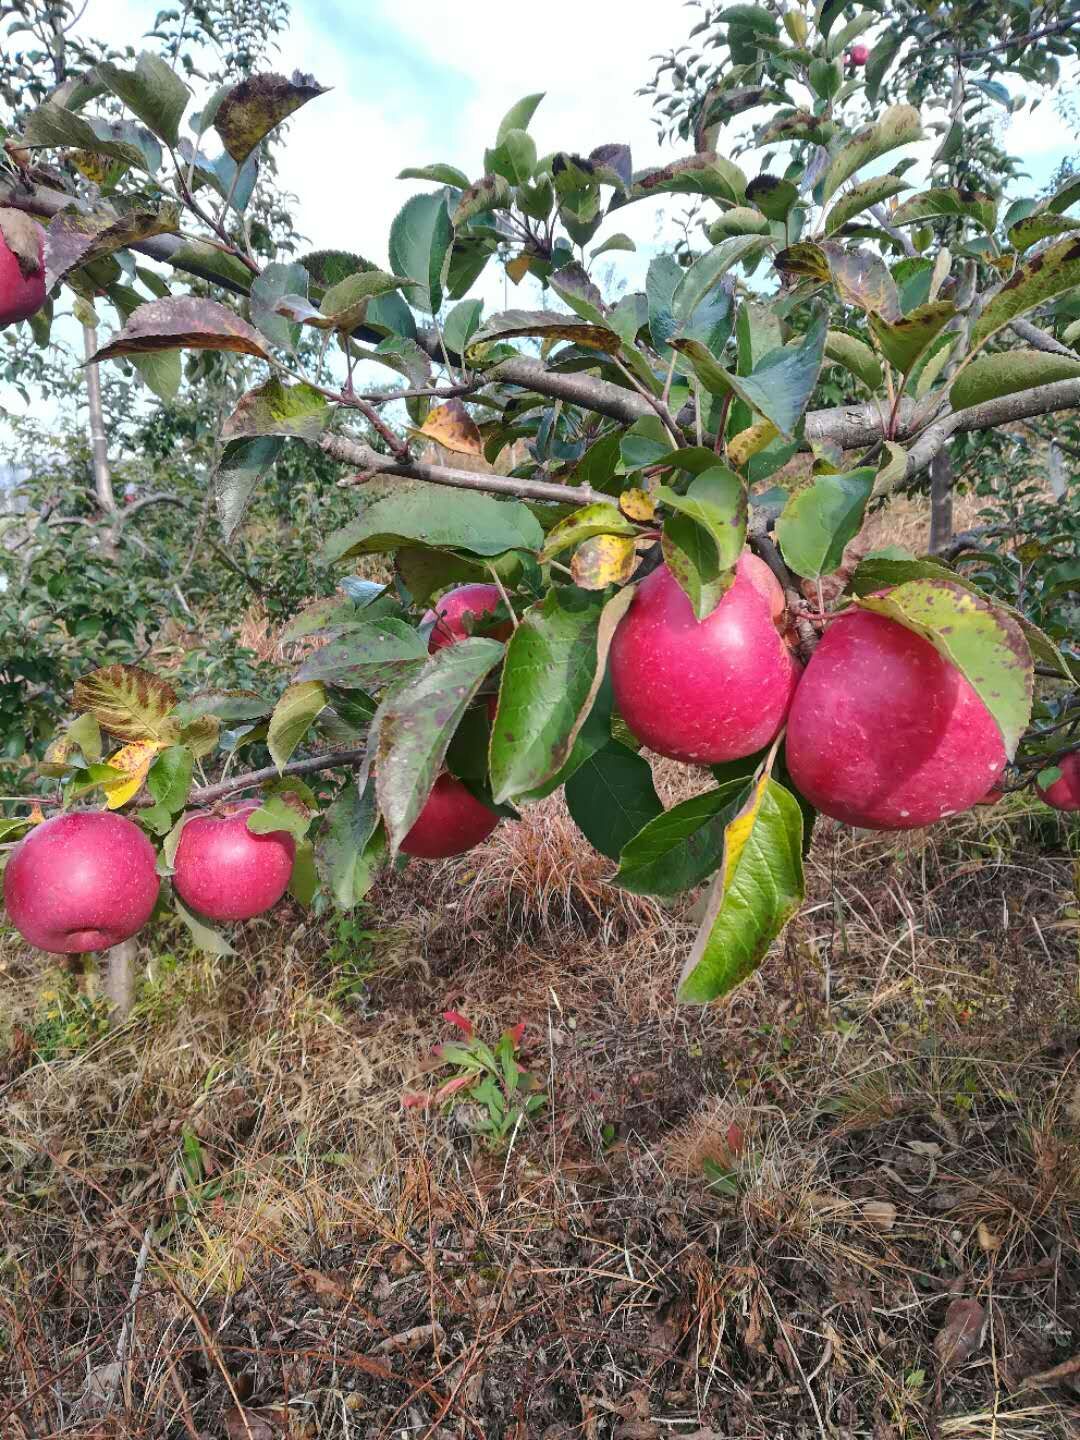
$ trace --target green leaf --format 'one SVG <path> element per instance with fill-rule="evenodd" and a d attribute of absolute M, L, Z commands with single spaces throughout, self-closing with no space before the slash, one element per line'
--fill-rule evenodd
<path fill-rule="evenodd" d="M 321 679 L 348 687 L 372 688 L 399 678 L 402 672 L 427 659 L 427 647 L 417 631 L 403 621 L 395 618 L 382 618 L 369 622 L 350 626 L 347 631 L 311 653 L 293 677 L 297 681 Z"/>
<path fill-rule="evenodd" d="M 799 199 L 799 193 L 795 185 L 789 181 L 765 172 L 748 183 L 746 190 L 746 201 L 769 219 L 784 222 Z"/>
<path fill-rule="evenodd" d="M 235 954 L 235 950 L 224 937 L 188 908 L 174 891 L 173 902 L 175 910 L 184 923 L 196 948 L 207 953 L 223 956 Z"/>
<path fill-rule="evenodd" d="M 414 296 L 417 304 L 429 313 L 435 313 L 441 307 L 444 269 L 447 265 L 454 234 L 449 208 L 447 189 L 412 196 L 398 213 L 391 225 L 389 244 L 390 266 L 395 274 L 414 281 Z"/>
<path fill-rule="evenodd" d="M 22 139 L 27 146 L 53 148 L 74 148 L 94 154 L 101 154 L 148 172 L 152 169 L 145 151 L 136 144 L 99 135 L 94 125 L 56 104 L 46 103 L 30 113 L 23 126 Z M 107 125 L 103 124 L 102 129 L 107 131 Z"/>
<path fill-rule="evenodd" d="M 824 240 L 820 242 L 801 242 L 780 252 L 774 262 L 777 269 L 788 275 L 806 276 L 820 282 L 831 282 L 843 302 L 857 305 L 868 312 L 878 312 L 889 321 L 899 319 L 901 312 L 896 284 L 879 255 L 867 250 L 850 250 L 834 241 Z"/>
<path fill-rule="evenodd" d="M 908 183 L 896 175 L 887 174 L 869 179 L 854 186 L 837 199 L 825 218 L 824 231 L 826 235 L 832 234 L 861 212 L 910 187 Z"/>
<path fill-rule="evenodd" d="M 874 312 L 869 315 L 869 324 L 883 353 L 890 364 L 904 376 L 909 374 L 926 349 L 956 314 L 956 305 L 951 301 L 934 301 L 920 306 L 890 323 Z"/>
<path fill-rule="evenodd" d="M 497 134 L 496 143 L 500 145 L 511 130 L 526 130 L 538 106 L 543 99 L 545 92 L 538 92 L 524 97 L 514 104 L 502 119 Z"/>
<path fill-rule="evenodd" d="M 883 596 L 867 596 L 857 603 L 898 622 L 930 642 L 941 656 L 961 670 L 998 725 L 1008 757 L 1013 758 L 1020 738 L 1029 723 L 1032 698 L 1033 672 L 1030 650 L 1021 627 L 1011 616 L 954 582 L 935 579 L 917 579 L 899 585 Z"/>
<path fill-rule="evenodd" d="M 705 1004 L 730 992 L 759 966 L 771 944 L 799 908 L 805 893 L 802 859 L 803 816 L 796 798 L 776 781 L 764 774 L 737 815 L 726 826 L 722 863 L 710 890 L 706 912 L 697 938 L 680 977 L 678 998 L 685 1003 Z"/>
<path fill-rule="evenodd" d="M 480 326 L 483 305 L 481 301 L 465 299 L 458 304 L 446 316 L 442 328 L 444 341 L 451 354 L 460 355 L 464 353 L 467 345 Z"/>
<path fill-rule="evenodd" d="M 878 121 L 863 128 L 842 145 L 833 158 L 822 185 L 822 202 L 828 201 L 844 181 L 865 165 L 896 148 L 916 142 L 923 137 L 919 112 L 911 105 L 899 105 L 888 108 Z"/>
<path fill-rule="evenodd" d="M 536 166 L 537 154 L 535 143 L 525 130 L 510 128 L 503 133 L 495 148 L 485 151 L 485 169 L 505 178 L 512 185 L 523 184 L 529 180 Z"/>
<path fill-rule="evenodd" d="M 777 536 L 786 564 L 803 578 L 814 579 L 832 573 L 840 564 L 845 546 L 857 535 L 862 526 L 866 506 L 874 487 L 876 473 L 873 467 L 865 467 L 846 474 L 819 476 L 810 486 L 791 497 L 777 523 Z"/>
<path fill-rule="evenodd" d="M 992 233 L 996 224 L 997 201 L 992 195 L 965 189 L 936 188 L 916 195 L 898 207 L 891 216 L 891 223 L 895 226 L 923 223 L 931 218 L 969 218 L 988 233 Z"/>
<path fill-rule="evenodd" d="M 541 601 L 527 610 L 508 644 L 490 750 L 490 773 L 494 801 L 501 803 L 539 788 L 565 764 L 603 680 L 609 646 L 616 626 L 632 599 L 633 587 L 628 585 L 606 603 L 601 595 L 555 585 Z"/>
<path fill-rule="evenodd" d="M 541 563 L 545 563 L 556 555 L 592 537 L 605 534 L 628 537 L 636 537 L 638 531 L 614 504 L 596 503 L 576 511 L 559 522 L 549 531 L 539 558 Z"/>
<path fill-rule="evenodd" d="M 845 331 L 829 330 L 826 337 L 825 358 L 841 365 L 862 382 L 873 395 L 883 386 L 883 375 L 881 365 L 872 349 L 861 340 Z"/>
<path fill-rule="evenodd" d="M 452 165 L 441 163 L 436 163 L 422 167 L 409 167 L 400 171 L 396 178 L 401 179 L 417 179 L 436 182 L 444 186 L 451 186 L 464 190 L 468 188 L 470 183 L 467 175 Z"/>
<path fill-rule="evenodd" d="M 959 373 L 950 390 L 950 402 L 953 410 L 958 411 L 994 399 L 1045 384 L 1080 377 L 1080 359 L 1033 349 L 1016 349 L 978 356 Z"/>
<path fill-rule="evenodd" d="M 687 356 L 698 379 L 711 394 L 721 395 L 734 391 L 748 411 L 757 411 L 785 437 L 792 439 L 816 385 L 823 359 L 827 329 L 827 311 L 820 311 L 804 337 L 768 352 L 755 366 L 751 374 L 736 376 L 723 369 L 701 342 L 671 337 L 671 346 Z M 738 417 L 740 430 L 752 423 L 748 415 Z"/>
<path fill-rule="evenodd" d="M 484 679 L 503 657 L 504 647 L 501 642 L 475 635 L 436 651 L 417 674 L 388 692 L 375 714 L 369 736 L 369 759 L 375 765 L 377 801 L 387 829 L 391 858 L 395 855 L 421 812 L 442 767 L 450 741 L 468 705 L 473 701 Z"/>
<path fill-rule="evenodd" d="M 139 56 L 134 71 L 126 71 L 108 62 L 101 62 L 97 67 L 97 76 L 152 132 L 174 148 L 179 141 L 179 124 L 189 99 L 188 88 L 163 60 L 148 51 Z"/>
<path fill-rule="evenodd" d="M 310 905 L 318 889 L 319 882 L 315 863 L 314 848 L 309 838 L 301 838 L 296 843 L 294 860 L 287 893 L 305 908 Z"/>
<path fill-rule="evenodd" d="M 971 347 L 973 352 L 1020 315 L 1080 284 L 1080 238 L 1070 236 L 1050 246 L 1019 266 L 1000 290 L 989 299 L 977 319 L 971 335 Z"/>
<path fill-rule="evenodd" d="M 182 356 L 180 350 L 167 350 L 154 353 L 129 357 L 133 365 L 149 389 L 167 404 L 175 398 L 179 390 L 182 378 Z"/>
<path fill-rule="evenodd" d="M 629 236 L 622 232 L 618 232 L 610 237 L 590 252 L 592 259 L 596 259 L 602 254 L 614 251 L 636 251 L 637 247 L 635 243 Z"/>
<path fill-rule="evenodd" d="M 330 407 L 324 397 L 310 385 L 303 383 L 289 386 L 273 376 L 262 385 L 244 395 L 222 428 L 221 437 L 227 442 L 264 436 L 296 437 L 313 443 L 328 425 L 331 417 Z"/>
<path fill-rule="evenodd" d="M 306 681 L 289 685 L 282 694 L 271 716 L 268 730 L 267 745 L 272 759 L 280 773 L 320 712 L 326 707 L 328 700 L 325 688 L 320 681 Z"/>
<path fill-rule="evenodd" d="M 250 296 L 250 318 L 258 330 L 273 344 L 288 351 L 294 351 L 301 332 L 301 325 L 276 312 L 277 303 L 286 295 L 295 295 L 307 300 L 310 280 L 308 271 L 298 263 L 269 263 L 251 283 Z"/>
<path fill-rule="evenodd" d="M 614 878 L 616 884 L 635 893 L 668 896 L 680 894 L 703 882 L 722 861 L 725 830 L 743 804 L 748 781 L 738 779 L 676 805 L 644 826 L 621 850 L 619 871 Z"/>
<path fill-rule="evenodd" d="M 777 32 L 777 23 L 774 15 L 763 7 L 741 3 L 728 6 L 712 17 L 712 23 L 746 27 L 762 34 L 775 36 Z"/>
<path fill-rule="evenodd" d="M 565 797 L 572 819 L 596 850 L 616 861 L 621 850 L 641 829 L 662 812 L 662 805 L 656 794 L 650 766 L 645 759 L 617 741 L 611 740 L 584 760 L 566 782 Z"/>
<path fill-rule="evenodd" d="M 713 611 L 734 578 L 734 568 L 744 546 L 748 514 L 748 502 L 745 484 L 740 477 L 725 467 L 716 465 L 697 475 L 682 496 L 667 486 L 658 487 L 656 498 L 676 513 L 666 518 L 663 533 L 663 554 L 669 568 L 691 603 L 696 619 L 702 620 Z"/>
<path fill-rule="evenodd" d="M 1016 251 L 1021 253 L 1034 244 L 1053 235 L 1067 233 L 1080 228 L 1080 218 L 1061 216 L 1046 212 L 1040 212 L 1024 218 L 1010 226 L 1007 233 L 1009 242 Z"/>
<path fill-rule="evenodd" d="M 289 798 L 289 792 L 268 793 L 264 790 L 259 807 L 248 816 L 247 827 L 253 834 L 267 834 L 286 832 L 299 841 L 304 838 L 311 822 L 311 813 L 303 798 L 292 804 Z"/>
<path fill-rule="evenodd" d="M 352 274 L 325 291 L 320 306 L 321 317 L 311 317 L 309 322 L 320 328 L 333 328 L 350 332 L 365 320 L 369 303 L 376 298 L 398 289 L 404 283 L 401 278 L 378 269 L 371 269 Z"/>
<path fill-rule="evenodd" d="M 158 806 L 171 814 L 178 812 L 186 803 L 191 783 L 194 760 L 191 752 L 185 745 L 173 745 L 159 754 L 149 769 L 146 782 L 149 793 Z"/>
<path fill-rule="evenodd" d="M 385 834 L 381 826 L 373 785 L 369 784 L 361 789 L 354 779 L 348 781 L 337 798 L 324 815 L 324 824 L 315 845 L 316 864 L 322 883 L 340 909 L 348 910 L 358 904 L 369 891 L 386 852 Z"/>
<path fill-rule="evenodd" d="M 576 261 L 562 267 L 550 277 L 550 286 L 564 300 L 578 316 L 593 324 L 609 329 L 604 312 L 602 299 L 599 289 L 592 283 L 583 267 Z"/>
<path fill-rule="evenodd" d="M 462 492 L 424 482 L 384 477 L 367 482 L 358 496 L 362 510 L 358 518 L 332 535 L 323 547 L 322 558 L 327 564 L 361 554 L 393 550 L 405 545 L 455 549 L 482 556 L 495 556 L 514 549 L 539 553 L 544 541 L 543 529 L 528 508 L 519 502 L 501 501 L 479 493 Z"/>
<path fill-rule="evenodd" d="M 231 440 L 226 444 L 213 477 L 214 496 L 225 540 L 230 541 L 241 523 L 249 503 L 259 483 L 276 461 L 284 442 L 280 437 L 266 437 Z"/>
<path fill-rule="evenodd" d="M 730 236 L 742 234 L 755 234 L 768 236 L 770 232 L 769 222 L 758 210 L 743 206 L 735 206 L 723 212 L 719 218 L 709 224 L 707 228 L 708 239 L 715 244 Z"/>

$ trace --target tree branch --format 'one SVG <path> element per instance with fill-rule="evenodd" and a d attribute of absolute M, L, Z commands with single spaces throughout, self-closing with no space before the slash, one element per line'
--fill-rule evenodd
<path fill-rule="evenodd" d="M 376 451 L 360 441 L 340 435 L 327 435 L 319 441 L 320 448 L 332 458 L 366 473 L 384 473 L 446 486 L 525 499 L 576 504 L 611 503 L 611 497 L 587 485 L 573 486 L 463 470 L 416 461 L 406 463 Z M 356 483 L 345 479 L 341 484 Z"/>
<path fill-rule="evenodd" d="M 1025 319 L 1019 318 L 1012 322 L 1010 328 L 1017 337 L 1024 340 L 1034 348 L 1053 354 L 1062 355 L 1073 359 L 1077 359 L 1077 352 Z"/>
<path fill-rule="evenodd" d="M 231 794 L 254 788 L 283 775 L 304 775 L 335 768 L 355 768 L 362 764 L 366 754 L 366 747 L 357 747 L 287 763 L 280 771 L 273 765 L 208 785 L 194 788 L 189 794 L 188 804 L 208 805 Z M 140 804 L 152 803 L 148 796 Z"/>

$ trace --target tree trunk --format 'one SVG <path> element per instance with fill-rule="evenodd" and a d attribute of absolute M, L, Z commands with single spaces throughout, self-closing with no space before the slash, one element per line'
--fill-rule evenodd
<path fill-rule="evenodd" d="M 86 364 L 85 370 L 95 497 L 106 521 L 113 521 L 118 509 L 109 465 L 99 369 L 97 364 Z M 105 952 L 105 988 L 111 1009 L 121 1019 L 126 1018 L 134 1002 L 134 968 L 137 951 L 134 940 L 128 940 Z M 117 551 L 115 530 L 110 523 L 102 528 L 102 548 L 108 559 L 115 559 Z M 83 324 L 84 353 L 88 361 L 98 348 L 96 325 Z"/>
<path fill-rule="evenodd" d="M 111 1012 L 121 1019 L 125 1019 L 130 1013 L 134 1003 L 134 974 L 137 955 L 137 944 L 133 938 L 111 948 L 106 954 L 105 992 Z"/>
<path fill-rule="evenodd" d="M 947 547 L 953 536 L 953 471 L 948 448 L 944 447 L 932 460 L 930 470 L 931 519 L 929 549 L 932 554 L 939 553 Z"/>

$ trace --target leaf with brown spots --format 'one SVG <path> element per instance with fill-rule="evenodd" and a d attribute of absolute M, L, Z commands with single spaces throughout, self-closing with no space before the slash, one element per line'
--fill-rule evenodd
<path fill-rule="evenodd" d="M 461 454 L 478 455 L 483 454 L 483 441 L 477 425 L 460 399 L 455 398 L 431 411 L 417 433 L 448 450 Z"/>
<path fill-rule="evenodd" d="M 727 442 L 726 448 L 727 458 L 736 469 L 746 464 L 750 458 L 769 445 L 779 434 L 777 427 L 770 421 L 766 420 L 746 428 Z"/>
<path fill-rule="evenodd" d="M 987 1324 L 987 1314 L 983 1305 L 974 1299 L 959 1299 L 953 1301 L 946 1310 L 945 1324 L 934 1340 L 934 1350 L 942 1371 L 958 1367 L 967 1362 L 982 1344 Z"/>
<path fill-rule="evenodd" d="M 89 673 L 76 681 L 73 694 L 73 708 L 93 714 L 102 729 L 119 739 L 130 741 L 154 739 L 168 742 L 172 737 L 165 721 L 177 704 L 177 694 L 173 688 L 154 674 L 135 666 L 116 664 Z"/>
<path fill-rule="evenodd" d="M 467 348 L 466 358 L 472 360 L 481 358 L 484 345 L 496 341 L 528 336 L 540 338 L 546 342 L 565 340 L 586 347 L 613 353 L 619 349 L 621 343 L 618 335 L 611 330 L 579 320 L 576 316 L 549 311 L 533 311 L 511 310 L 493 316 L 472 338 Z"/>
<path fill-rule="evenodd" d="M 258 333 L 232 310 L 217 302 L 190 296 L 177 296 L 149 302 L 138 307 L 115 339 L 98 351 L 91 359 L 96 362 L 118 357 L 178 348 L 218 350 L 249 354 L 264 360 L 270 358 Z"/>
<path fill-rule="evenodd" d="M 971 338 L 972 353 L 1020 315 L 1080 284 L 1080 237 L 1068 236 L 1035 255 L 1019 266 L 1011 278 L 987 302 L 976 321 Z"/>
<path fill-rule="evenodd" d="M 586 541 L 576 550 L 571 560 L 571 573 L 576 584 L 584 590 L 602 590 L 613 584 L 624 584 L 633 572 L 636 560 L 635 542 L 629 538 L 611 535 L 597 535 Z"/>
<path fill-rule="evenodd" d="M 150 768 L 157 756 L 166 746 L 166 741 L 155 739 L 131 742 L 109 756 L 108 761 L 109 765 L 124 772 L 123 778 L 106 781 L 103 786 L 107 806 L 111 810 L 120 808 L 142 788 Z"/>
<path fill-rule="evenodd" d="M 139 204 L 120 201 L 116 209 L 81 214 L 77 209 L 63 210 L 53 217 L 46 233 L 46 289 L 50 288 L 76 267 L 88 265 L 96 259 L 157 235 L 179 233 L 179 206 L 169 201 L 154 209 Z"/>
<path fill-rule="evenodd" d="M 214 121 L 214 126 L 230 156 L 240 165 L 257 145 L 279 124 L 303 105 L 326 92 L 327 87 L 320 86 L 312 76 L 295 71 L 290 78 L 277 74 L 262 74 L 250 76 L 232 89 L 221 102 Z"/>
<path fill-rule="evenodd" d="M 654 518 L 656 511 L 656 502 L 654 496 L 645 490 L 635 487 L 631 487 L 623 492 L 619 499 L 619 508 L 629 519 L 643 523 L 647 523 Z"/>
<path fill-rule="evenodd" d="M 892 321 L 888 321 L 880 314 L 870 313 L 869 324 L 881 350 L 890 364 L 904 376 L 908 375 L 929 346 L 957 312 L 952 301 L 939 301 L 921 305 Z"/>

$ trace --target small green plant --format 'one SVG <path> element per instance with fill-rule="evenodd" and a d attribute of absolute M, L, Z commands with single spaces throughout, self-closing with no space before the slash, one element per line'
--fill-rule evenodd
<path fill-rule="evenodd" d="M 323 957 L 325 964 L 333 971 L 331 997 L 336 1001 L 354 999 L 364 992 L 373 967 L 374 944 L 379 937 L 379 932 L 365 926 L 365 907 L 361 906 L 351 912 L 337 914 L 329 928 L 332 937 Z"/>
<path fill-rule="evenodd" d="M 435 1047 L 434 1058 L 456 1072 L 434 1092 L 406 1092 L 402 1102 L 408 1108 L 429 1108 L 434 1105 L 456 1105 L 465 1100 L 477 1105 L 479 1114 L 472 1127 L 492 1144 L 501 1144 L 512 1138 L 526 1119 L 544 1106 L 548 1097 L 541 1089 L 539 1080 L 519 1064 L 526 1027 L 524 1021 L 504 1030 L 493 1048 L 477 1037 L 472 1022 L 457 1011 L 445 1011 L 443 1018 L 463 1033 L 465 1043 L 448 1042 Z"/>
<path fill-rule="evenodd" d="M 40 995 L 42 1008 L 31 1031 L 31 1043 L 37 1059 L 44 1062 L 80 1053 L 108 1032 L 108 1013 L 105 1003 L 80 992 L 75 977 L 65 974 L 52 974 Z"/>

